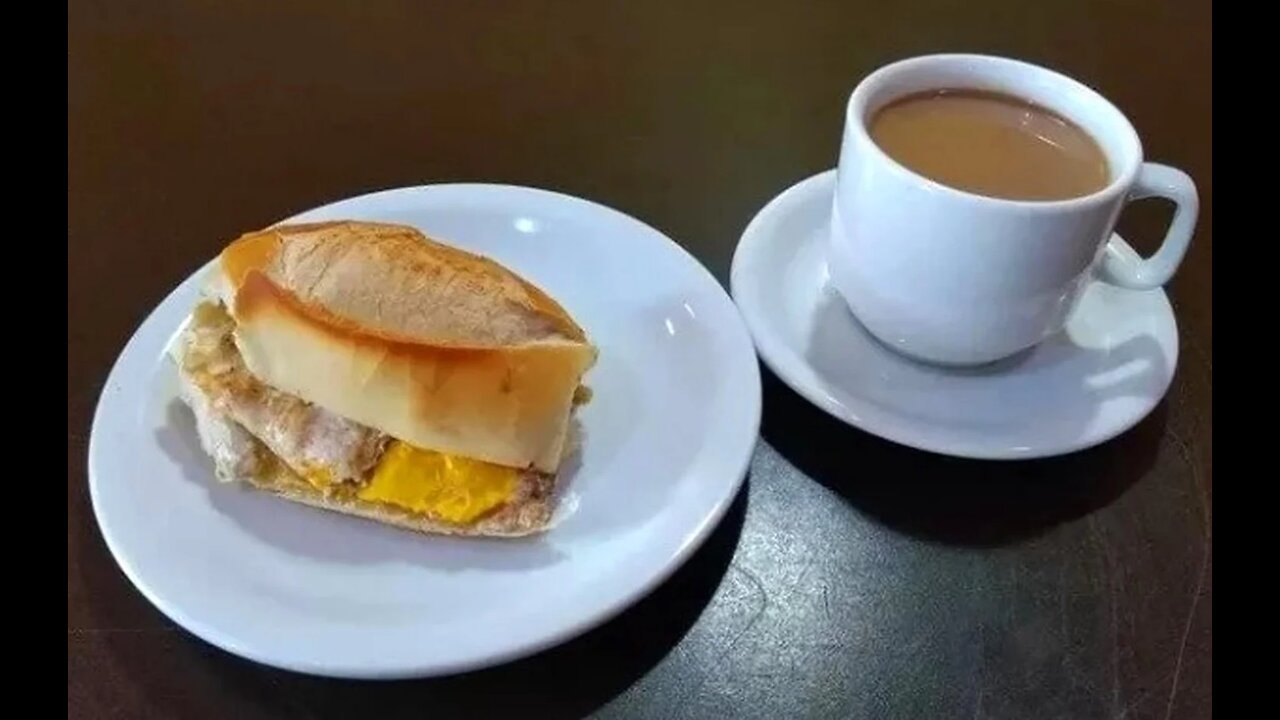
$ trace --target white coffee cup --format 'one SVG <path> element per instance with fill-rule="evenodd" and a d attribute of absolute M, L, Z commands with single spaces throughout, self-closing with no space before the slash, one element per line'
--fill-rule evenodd
<path fill-rule="evenodd" d="M 1094 277 L 1127 288 L 1149 291 L 1169 281 L 1185 254 L 1195 225 L 1199 205 L 1195 185 L 1185 172 L 1143 160 L 1143 149 L 1133 126 L 1119 110 L 1091 88 L 1056 72 L 1015 60 L 987 56 L 948 54 L 918 57 L 893 63 L 870 74 L 856 87 L 848 103 L 833 206 L 828 262 L 831 281 L 862 324 L 883 343 L 909 356 L 935 363 L 969 365 L 993 361 L 1020 352 L 1061 330 L 1080 291 Z M 1000 92 L 1027 99 L 1070 119 L 1093 137 L 1105 153 L 1111 173 L 1109 185 L 1091 195 L 1056 201 L 1019 201 L 982 196 L 945 186 L 906 169 L 881 151 L 868 134 L 868 122 L 877 110 L 901 96 L 933 90 L 959 88 Z M 1110 241 L 1116 220 L 1129 200 L 1154 196 L 1168 198 L 1177 208 L 1161 247 L 1149 258 L 1135 261 L 1115 249 Z"/>

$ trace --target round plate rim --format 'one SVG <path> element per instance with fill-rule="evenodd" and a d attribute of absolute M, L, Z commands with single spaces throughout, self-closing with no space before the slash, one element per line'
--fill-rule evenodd
<path fill-rule="evenodd" d="M 772 198 L 756 213 L 743 231 L 733 256 L 730 274 L 730 293 L 739 308 L 761 359 L 774 375 L 800 396 L 830 416 L 850 426 L 899 445 L 939 455 L 979 460 L 1012 461 L 1061 456 L 1096 446 L 1111 440 L 1136 426 L 1158 406 L 1171 387 L 1179 355 L 1179 340 L 1176 317 L 1164 288 L 1157 289 L 1164 310 L 1172 320 L 1174 331 L 1171 336 L 1170 362 L 1159 397 L 1142 412 L 1102 433 L 1068 443 L 1035 447 L 1020 451 L 995 446 L 979 447 L 968 445 L 930 442 L 917 434 L 879 426 L 859 417 L 820 390 L 818 377 L 811 365 L 765 327 L 753 299 L 744 289 L 748 283 L 743 259 L 756 252 L 769 241 L 760 227 L 804 202 L 809 195 L 828 191 L 826 186 L 834 184 L 837 169 L 831 168 L 797 181 Z M 1123 251 L 1137 255 L 1120 236 L 1114 235 L 1112 240 L 1118 240 Z"/>
<path fill-rule="evenodd" d="M 735 447 L 729 449 L 738 459 L 733 465 L 732 479 L 723 495 L 705 512 L 699 522 L 686 530 L 683 540 L 649 577 L 581 619 L 535 640 L 484 656 L 458 661 L 428 661 L 405 667 L 371 669 L 334 662 L 317 662 L 278 657 L 238 643 L 173 604 L 144 579 L 119 545 L 111 520 L 103 516 L 99 498 L 101 482 L 96 469 L 102 448 L 99 429 L 104 421 L 104 398 L 119 378 L 120 369 L 147 328 L 170 300 L 216 261 L 212 258 L 168 291 L 137 326 L 114 361 L 98 395 L 92 419 L 87 452 L 87 479 L 94 518 L 107 549 L 130 583 L 167 618 L 207 643 L 253 662 L 311 675 L 351 679 L 378 680 L 411 679 L 451 675 L 490 667 L 524 658 L 571 640 L 617 617 L 666 582 L 707 540 L 743 489 L 759 434 L 762 416 L 762 385 L 752 339 L 738 307 L 709 269 L 667 234 L 625 212 L 591 200 L 548 189 L 503 183 L 451 182 L 387 188 L 335 200 L 291 215 L 275 225 L 342 203 L 365 201 L 382 196 L 446 190 L 486 192 L 496 191 L 526 193 L 612 215 L 643 228 L 647 234 L 661 240 L 691 266 L 701 282 L 710 283 L 729 316 L 738 320 L 725 330 L 732 336 L 732 344 L 750 352 L 752 358 L 744 363 L 746 387 L 736 389 L 748 393 L 744 403 L 749 411 Z"/>

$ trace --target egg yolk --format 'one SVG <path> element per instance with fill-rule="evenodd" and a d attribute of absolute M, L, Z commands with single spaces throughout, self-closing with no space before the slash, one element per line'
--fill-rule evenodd
<path fill-rule="evenodd" d="M 317 466 L 307 468 L 300 474 L 304 479 L 315 488 L 319 490 L 325 490 L 329 488 L 333 485 L 333 477 L 331 472 L 326 468 Z"/>
<path fill-rule="evenodd" d="M 425 450 L 397 441 L 387 449 L 368 483 L 358 491 L 357 496 L 363 500 L 384 503 L 458 523 L 468 523 L 506 502 L 513 496 L 517 483 L 517 470 L 477 460 Z"/>

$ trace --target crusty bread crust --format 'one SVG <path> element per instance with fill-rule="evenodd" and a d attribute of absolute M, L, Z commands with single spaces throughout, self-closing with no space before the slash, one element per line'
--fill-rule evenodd
<path fill-rule="evenodd" d="M 249 370 L 268 385 L 419 447 L 551 474 L 559 465 L 575 394 L 586 371 L 595 363 L 596 350 L 565 310 L 539 289 L 493 261 L 432 241 L 408 226 L 344 221 L 340 222 L 279 226 L 241 237 L 222 252 L 217 290 L 236 322 L 236 342 Z"/>
<path fill-rule="evenodd" d="M 239 288 L 251 273 L 261 273 L 275 286 L 288 292 L 306 313 L 323 322 L 381 340 L 438 347 L 499 348 L 539 341 L 586 342 L 586 335 L 561 306 L 535 286 L 494 261 L 435 241 L 410 226 L 369 222 L 339 221 L 321 223 L 281 225 L 244 235 L 229 245 L 221 255 L 222 269 L 233 286 Z"/>

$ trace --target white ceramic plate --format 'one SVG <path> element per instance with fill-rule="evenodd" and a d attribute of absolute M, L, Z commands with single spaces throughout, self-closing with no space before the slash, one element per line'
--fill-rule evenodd
<path fill-rule="evenodd" d="M 736 250 L 731 275 L 732 292 L 765 363 L 795 391 L 836 418 L 891 441 L 944 454 L 987 459 L 1015 459 L 1063 454 L 1104 442 L 1135 425 L 1155 408 L 1169 387 L 1177 363 L 1178 335 L 1172 310 L 1164 291 L 1130 291 L 1097 282 L 1088 286 L 1064 331 L 1028 352 L 979 369 L 945 369 L 908 360 L 884 347 L 860 326 L 839 295 L 828 285 L 825 251 L 835 174 L 829 170 L 792 186 L 767 204 L 748 225 Z M 1121 252 L 1134 252 L 1116 236 Z"/>
<path fill-rule="evenodd" d="M 363 678 L 415 677 L 462 671 L 521 657 L 579 634 L 617 613 L 661 583 L 710 533 L 740 488 L 756 438 L 761 413 L 759 371 L 750 338 L 733 304 L 714 278 L 693 258 L 654 228 L 601 205 L 551 192 L 508 186 L 462 184 L 396 189 L 353 198 L 301 214 L 292 220 L 351 218 L 407 223 L 468 250 L 492 256 L 552 293 L 584 327 L 602 354 L 588 378 L 596 397 L 579 415 L 586 433 L 579 465 L 566 469 L 569 496 L 563 521 L 543 537 L 515 541 L 431 538 L 282 501 L 259 492 L 215 483 L 209 459 L 200 450 L 191 414 L 176 398 L 176 375 L 163 350 L 194 304 L 203 270 L 188 278 L 152 312 L 125 347 L 106 383 L 95 414 L 89 453 L 90 488 L 96 515 L 107 544 L 132 583 L 171 619 L 216 646 L 257 661 L 306 673 Z"/>

